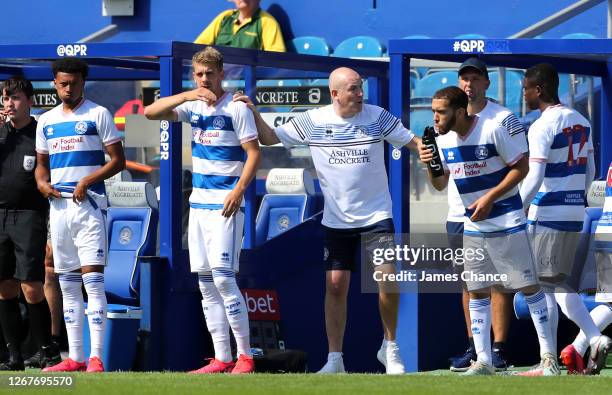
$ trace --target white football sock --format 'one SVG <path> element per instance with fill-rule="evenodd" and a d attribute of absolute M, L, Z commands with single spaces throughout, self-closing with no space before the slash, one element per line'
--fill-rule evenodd
<path fill-rule="evenodd" d="M 540 290 L 532 295 L 524 295 L 529 308 L 531 317 L 537 333 L 540 346 L 540 355 L 541 357 L 546 353 L 556 356 L 556 350 L 553 346 L 552 341 L 552 336 L 551 325 L 548 316 L 548 307 L 544 291 Z"/>
<path fill-rule="evenodd" d="M 250 333 L 247 307 L 244 298 L 237 285 L 234 270 L 228 269 L 212 268 L 212 274 L 214 283 L 222 298 L 224 303 L 226 316 L 235 338 L 237 347 L 238 354 L 242 354 L 251 357 L 250 342 Z"/>
<path fill-rule="evenodd" d="M 58 275 L 62 294 L 64 318 L 67 334 L 69 349 L 69 358 L 78 362 L 84 362 L 83 337 L 84 301 L 82 291 L 82 278 L 80 273 L 63 273 Z"/>
<path fill-rule="evenodd" d="M 83 281 L 88 297 L 88 303 L 87 312 L 91 343 L 91 347 L 90 358 L 95 357 L 102 358 L 102 354 L 103 348 L 107 317 L 107 301 L 104 286 L 104 273 L 90 272 L 82 275 Z"/>
<path fill-rule="evenodd" d="M 469 304 L 469 308 L 471 320 L 471 329 L 478 361 L 487 365 L 492 366 L 492 358 L 490 332 L 491 332 L 491 305 L 490 298 L 483 299 L 470 299 Z"/>
<path fill-rule="evenodd" d="M 334 361 L 342 358 L 343 357 L 342 352 L 329 352 L 328 355 L 328 361 Z"/>
<path fill-rule="evenodd" d="M 559 310 L 555 296 L 554 292 L 546 292 L 545 294 L 548 311 L 548 318 L 550 323 L 551 333 L 551 341 L 553 350 L 557 350 L 557 342 L 558 326 Z"/>
<path fill-rule="evenodd" d="M 594 322 L 580 296 L 574 292 L 569 292 L 567 293 L 555 293 L 555 297 L 563 313 L 577 325 L 585 335 L 591 344 L 602 334 L 601 333 Z"/>
<path fill-rule="evenodd" d="M 597 326 L 600 332 L 605 330 L 612 322 L 612 306 L 608 305 L 597 305 L 590 313 L 590 314 L 594 322 Z M 585 353 L 589 346 L 589 342 L 583 331 L 580 331 L 576 338 L 572 344 L 576 350 L 580 355 L 584 356 Z"/>
<path fill-rule="evenodd" d="M 222 298 L 213 281 L 212 272 L 199 274 L 199 287 L 203 298 L 202 303 L 202 307 L 208 330 L 211 336 L 213 342 L 215 353 L 215 358 L 220 361 L 227 363 L 232 361 L 229 328 L 229 323 L 226 316 L 223 298 Z"/>

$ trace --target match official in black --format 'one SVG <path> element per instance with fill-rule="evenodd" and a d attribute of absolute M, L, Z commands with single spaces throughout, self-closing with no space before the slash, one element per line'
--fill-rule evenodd
<path fill-rule="evenodd" d="M 20 344 L 23 334 L 22 320 L 18 301 L 20 285 L 27 303 L 32 337 L 44 354 L 57 354 L 58 350 L 50 350 L 50 312 L 44 296 L 43 283 L 45 274 L 44 261 L 49 203 L 38 191 L 34 175 L 36 164 L 35 139 L 36 133 L 36 122 L 30 115 L 30 109 L 33 104 L 33 87 L 29 81 L 19 76 L 14 76 L 2 83 L 2 100 L 3 108 L 0 112 L 0 322 L 10 355 L 10 361 L 0 364 L 0 370 L 24 370 L 24 364 L 20 351 Z"/>

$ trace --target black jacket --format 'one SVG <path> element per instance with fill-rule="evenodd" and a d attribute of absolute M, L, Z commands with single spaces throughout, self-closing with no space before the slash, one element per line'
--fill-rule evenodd
<path fill-rule="evenodd" d="M 8 121 L 0 127 L 0 208 L 20 210 L 48 210 L 49 204 L 38 191 L 36 184 L 34 173 L 36 165 L 36 153 L 35 149 L 36 139 L 36 128 L 37 122 L 32 118 L 30 123 L 22 129 L 15 129 Z"/>

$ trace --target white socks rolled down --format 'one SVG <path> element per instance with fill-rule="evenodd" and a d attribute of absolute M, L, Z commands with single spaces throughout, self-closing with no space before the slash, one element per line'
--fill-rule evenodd
<path fill-rule="evenodd" d="M 91 342 L 91 350 L 90 357 L 95 357 L 102 358 L 102 354 L 103 348 L 107 317 L 107 301 L 104 286 L 104 274 L 96 272 L 82 274 L 83 281 L 88 297 L 88 303 L 87 312 Z"/>
<path fill-rule="evenodd" d="M 69 351 L 69 358 L 78 362 L 84 362 L 83 337 L 84 303 L 83 295 L 81 290 L 82 282 L 81 274 L 71 273 L 59 274 L 59 280 L 63 298 L 63 303 L 64 319 L 67 332 Z"/>
<path fill-rule="evenodd" d="M 491 331 L 491 302 L 489 297 L 484 299 L 470 299 L 469 303 L 469 307 L 471 322 L 471 329 L 478 361 L 492 367 L 492 357 L 490 333 Z"/>
<path fill-rule="evenodd" d="M 202 306 L 207 326 L 213 342 L 215 353 L 215 358 L 220 361 L 227 363 L 232 361 L 229 330 L 229 323 L 227 319 L 223 300 L 213 281 L 212 273 L 199 274 L 199 287 L 203 298 L 202 302 Z"/>
<path fill-rule="evenodd" d="M 554 348 L 552 332 L 548 314 L 548 307 L 544 291 L 540 290 L 539 291 L 529 296 L 525 295 L 525 301 L 527 302 L 532 320 L 537 332 L 540 346 L 540 355 L 549 354 L 556 355 L 556 348 Z"/>
<path fill-rule="evenodd" d="M 612 306 L 608 305 L 598 305 L 589 313 L 600 332 L 606 329 L 612 322 Z M 584 355 L 589 346 L 589 340 L 583 331 L 580 331 L 576 338 L 572 344 L 576 350 L 580 355 Z"/>

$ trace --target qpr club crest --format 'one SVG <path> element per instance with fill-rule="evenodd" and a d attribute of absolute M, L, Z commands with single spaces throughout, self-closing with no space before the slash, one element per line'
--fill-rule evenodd
<path fill-rule="evenodd" d="M 23 167 L 25 171 L 31 171 L 34 169 L 35 165 L 35 156 L 24 155 L 23 163 Z"/>
<path fill-rule="evenodd" d="M 86 133 L 88 128 L 87 123 L 83 121 L 79 121 L 75 126 L 75 132 L 80 135 L 82 135 Z"/>
<path fill-rule="evenodd" d="M 225 125 L 225 121 L 223 117 L 219 116 L 218 116 L 214 118 L 213 123 L 213 127 L 216 129 L 223 129 Z"/>
<path fill-rule="evenodd" d="M 192 114 L 191 119 L 191 123 L 197 123 L 199 120 L 199 116 L 195 114 Z"/>
<path fill-rule="evenodd" d="M 133 234 L 131 229 L 128 226 L 124 227 L 120 230 L 119 239 L 119 243 L 122 245 L 127 245 L 131 241 L 132 237 Z"/>
<path fill-rule="evenodd" d="M 488 149 L 487 147 L 483 145 L 480 145 L 475 148 L 475 157 L 479 160 L 483 160 L 487 158 L 488 156 Z"/>
<path fill-rule="evenodd" d="M 364 126 L 358 126 L 357 129 L 357 135 L 360 137 L 367 137 L 368 135 L 368 131 L 366 127 Z"/>
<path fill-rule="evenodd" d="M 278 218 L 277 223 L 278 229 L 281 231 L 285 231 L 289 228 L 290 222 L 290 220 L 288 216 L 286 215 L 282 215 Z"/>

